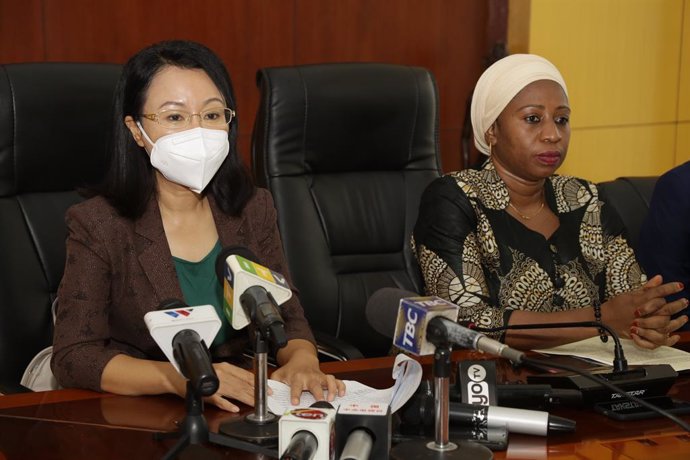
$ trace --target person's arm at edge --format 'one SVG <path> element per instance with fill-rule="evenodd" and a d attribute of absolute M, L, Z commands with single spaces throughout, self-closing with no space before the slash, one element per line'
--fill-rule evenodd
<path fill-rule="evenodd" d="M 682 165 L 680 170 L 673 170 L 661 176 L 656 184 L 650 205 L 649 211 L 641 228 L 636 253 L 638 260 L 648 276 L 662 275 L 665 281 L 676 281 L 681 282 L 686 286 L 683 291 L 666 299 L 670 301 L 681 297 L 690 298 L 690 200 L 688 178 L 682 175 L 690 170 L 690 165 Z"/>
<path fill-rule="evenodd" d="M 170 393 L 185 396 L 185 380 L 169 362 L 147 360 L 132 357 L 124 354 L 117 354 L 106 364 L 101 377 L 101 387 L 103 391 L 117 394 L 134 396 Z"/>

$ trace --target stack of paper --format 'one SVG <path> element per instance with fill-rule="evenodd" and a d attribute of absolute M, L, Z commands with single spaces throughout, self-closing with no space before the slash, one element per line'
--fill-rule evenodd
<path fill-rule="evenodd" d="M 336 397 L 332 404 L 334 408 L 338 408 L 341 404 L 356 403 L 362 404 L 373 403 L 390 405 L 392 414 L 410 399 L 416 391 L 420 384 L 422 376 L 422 367 L 418 362 L 400 353 L 396 358 L 391 372 L 395 382 L 391 388 L 385 389 L 375 389 L 362 384 L 356 381 L 344 381 L 346 388 L 346 394 L 342 397 Z M 268 410 L 275 414 L 280 415 L 291 409 L 308 407 L 316 401 L 310 392 L 302 392 L 299 405 L 292 405 L 290 401 L 290 387 L 280 382 L 268 379 L 268 384 L 272 390 L 272 395 L 267 397 Z"/>
<path fill-rule="evenodd" d="M 676 372 L 690 369 L 690 353 L 670 347 L 663 346 L 653 350 L 643 349 L 636 346 L 632 340 L 626 339 L 621 339 L 625 356 L 629 365 L 670 364 Z M 607 365 L 612 365 L 614 357 L 614 343 L 611 338 L 605 343 L 601 341 L 599 337 L 595 336 L 584 340 L 547 349 L 533 350 L 545 354 L 568 355 L 583 358 Z"/>

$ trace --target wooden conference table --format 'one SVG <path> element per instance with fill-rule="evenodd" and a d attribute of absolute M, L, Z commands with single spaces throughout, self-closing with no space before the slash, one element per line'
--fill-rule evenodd
<path fill-rule="evenodd" d="M 173 396 L 127 397 L 80 390 L 61 390 L 0 396 L 0 460 L 39 459 L 157 459 L 165 455 L 174 444 L 174 440 L 153 440 L 153 432 L 176 431 L 176 423 L 185 417 L 184 400 Z M 507 450 L 494 452 L 495 459 L 606 459 L 617 460 L 690 459 L 690 434 L 672 422 L 662 418 L 639 421 L 617 422 L 586 408 L 559 408 L 551 413 L 577 420 L 576 433 L 552 435 L 546 437 L 510 434 Z M 392 386 L 391 369 L 393 358 L 382 358 L 323 364 L 322 369 L 343 379 L 356 380 L 375 387 L 384 388 Z M 183 452 L 180 458 L 208 458 L 209 452 L 218 458 L 247 459 L 264 459 L 268 456 L 216 446 L 205 447 L 202 451 L 196 447 Z M 226 413 L 208 405 L 204 412 L 210 430 L 216 432 L 220 423 L 239 415 Z M 524 379 L 526 371 L 513 369 L 505 360 L 497 360 L 499 377 L 508 383 Z M 669 392 L 671 396 L 690 402 L 690 375 L 681 375 Z M 470 359 L 489 359 L 486 355 L 468 351 L 453 352 L 453 360 Z M 690 333 L 684 333 L 680 348 L 690 350 Z M 421 360 L 429 374 L 431 360 L 426 357 Z M 682 418 L 690 422 L 690 415 Z"/>

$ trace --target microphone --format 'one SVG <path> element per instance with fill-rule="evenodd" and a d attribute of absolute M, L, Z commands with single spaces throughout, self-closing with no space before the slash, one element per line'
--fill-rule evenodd
<path fill-rule="evenodd" d="M 392 288 L 384 288 L 375 292 L 366 304 L 366 314 L 371 326 L 384 336 L 393 338 L 394 345 L 417 356 L 431 354 L 439 343 L 451 343 L 463 348 L 472 349 L 509 359 L 515 363 L 520 363 L 525 354 L 478 332 L 457 324 L 458 306 L 438 297 L 409 296 L 409 291 Z"/>
<path fill-rule="evenodd" d="M 462 451 L 470 458 L 483 459 L 492 457 L 491 451 L 484 446 L 465 442 L 450 442 L 448 435 L 449 427 L 448 406 L 449 402 L 450 348 L 451 343 L 465 343 L 458 331 L 443 323 L 447 322 L 459 327 L 456 323 L 459 307 L 436 297 L 418 297 L 404 298 L 409 295 L 408 291 L 397 289 L 385 288 L 374 293 L 367 303 L 366 314 L 372 327 L 384 336 L 393 338 L 394 345 L 415 355 L 434 354 L 433 374 L 436 393 L 434 399 L 434 410 L 435 430 L 433 442 L 411 441 L 397 444 L 391 453 L 394 458 L 440 458 L 439 453 Z M 480 340 L 476 338 L 468 342 L 474 347 L 478 346 Z"/>
<path fill-rule="evenodd" d="M 365 314 L 368 322 L 371 327 L 380 334 L 387 338 L 392 339 L 394 336 L 398 313 L 399 304 L 402 298 L 411 297 L 419 297 L 418 293 L 398 288 L 387 287 L 376 290 L 368 299 L 365 308 Z"/>
<path fill-rule="evenodd" d="M 160 302 L 157 309 L 160 310 L 181 309 L 189 307 L 186 303 L 176 298 L 167 298 Z"/>
<path fill-rule="evenodd" d="M 290 410 L 279 419 L 279 446 L 280 460 L 331 460 L 333 456 L 331 441 L 334 437 L 334 424 L 336 412 L 330 403 L 323 401 L 318 401 L 308 408 Z"/>
<path fill-rule="evenodd" d="M 167 306 L 173 304 L 181 307 L 163 310 L 150 311 L 144 315 L 144 321 L 151 335 L 174 367 L 185 377 L 189 380 L 194 391 L 203 396 L 214 394 L 218 387 L 218 379 L 212 366 L 210 353 L 206 344 L 212 342 L 221 327 L 221 322 L 213 306 L 209 305 L 190 307 L 178 300 L 170 299 L 162 306 Z"/>
<path fill-rule="evenodd" d="M 234 329 L 239 330 L 248 325 L 250 321 L 256 326 L 264 337 L 270 337 L 278 349 L 286 345 L 287 339 L 284 327 L 284 322 L 280 314 L 278 306 L 291 298 L 292 292 L 285 278 L 281 275 L 259 264 L 256 257 L 248 248 L 237 246 L 231 246 L 222 250 L 216 260 L 216 274 L 224 289 L 224 302 L 223 309 Z"/>
<path fill-rule="evenodd" d="M 207 346 L 196 331 L 190 329 L 186 329 L 177 333 L 173 338 L 172 344 L 175 360 L 179 365 L 181 374 L 190 380 L 192 387 L 196 393 L 206 397 L 212 395 L 218 390 L 219 384 L 219 380 L 212 365 L 211 356 Z"/>
<path fill-rule="evenodd" d="M 558 406 L 561 405 L 575 407 L 580 406 L 583 402 L 583 396 L 581 391 L 574 389 L 554 388 L 550 385 L 544 384 L 500 384 L 496 386 L 497 403 L 502 406 L 520 408 L 528 408 Z"/>
<path fill-rule="evenodd" d="M 372 448 L 374 439 L 368 430 L 359 428 L 354 430 L 349 434 L 340 457 L 339 460 L 365 460 L 370 458 Z"/>
<path fill-rule="evenodd" d="M 456 323 L 458 307 L 437 297 L 419 297 L 405 298 L 409 291 L 390 288 L 383 288 L 372 295 L 366 305 L 366 313 L 372 327 L 384 336 L 393 337 L 395 345 L 415 355 L 427 354 L 434 350 L 436 344 L 453 343 L 480 351 L 507 358 L 515 363 L 519 363 L 550 372 L 543 376 L 528 376 L 528 383 L 547 383 L 538 381 L 536 377 L 541 377 L 559 387 L 576 389 L 582 392 L 585 403 L 600 401 L 602 396 L 608 396 L 607 400 L 624 397 L 642 406 L 658 412 L 690 432 L 690 425 L 677 417 L 637 397 L 636 395 L 647 397 L 658 392 L 665 394 L 672 385 L 678 374 L 667 364 L 645 366 L 632 372 L 641 375 L 643 382 L 654 385 L 654 390 L 647 388 L 626 390 L 640 381 L 626 371 L 598 376 L 576 368 L 526 357 L 524 353 L 489 338 L 480 333 L 468 329 Z M 550 367 L 574 373 L 564 376 L 565 382 L 551 381 L 554 376 Z M 444 438 L 444 423 L 436 424 L 441 426 L 441 430 L 437 429 L 436 444 L 439 444 L 439 431 Z M 396 299 L 400 304 L 396 313 L 395 307 Z M 520 325 L 524 326 L 545 327 L 544 325 Z M 620 357 L 621 365 L 625 368 L 625 361 Z M 391 335 L 391 324 L 396 325 Z M 433 324 L 429 331 L 424 327 Z M 447 401 L 447 396 L 439 398 Z M 611 391 L 609 396 L 605 390 Z M 595 323 L 597 328 L 602 325 Z M 616 381 L 617 385 L 608 380 Z M 437 381 L 444 380 L 436 377 Z M 556 323 L 549 326 L 556 327 Z"/>
<path fill-rule="evenodd" d="M 253 321 L 263 336 L 272 338 L 277 348 L 281 348 L 287 344 L 287 337 L 284 329 L 285 325 L 283 320 L 278 310 L 277 304 L 271 294 L 262 287 L 258 286 L 252 286 L 245 291 L 240 297 L 240 301 L 244 310 L 250 312 Z"/>
<path fill-rule="evenodd" d="M 547 412 L 527 409 L 518 409 L 507 407 L 470 404 L 455 402 L 449 402 L 449 419 L 451 423 L 451 430 L 458 427 L 469 427 L 478 439 L 487 439 L 487 430 L 495 428 L 504 428 L 509 432 L 544 436 L 548 433 L 555 432 L 571 432 L 575 430 L 576 422 L 570 419 L 552 415 Z M 431 426 L 434 422 L 434 392 L 432 387 L 428 382 L 420 386 L 420 389 L 401 412 L 401 422 L 409 426 Z"/>
<path fill-rule="evenodd" d="M 280 460 L 310 460 L 315 458 L 316 453 L 318 446 L 317 438 L 310 432 L 302 429 L 292 436 L 291 440 L 284 453 L 281 455 Z"/>
<path fill-rule="evenodd" d="M 355 403 L 339 406 L 336 418 L 336 452 L 340 455 L 338 460 L 353 460 L 384 459 L 388 458 L 391 445 L 391 434 L 392 428 L 390 407 L 386 404 L 366 403 L 361 404 Z"/>
<path fill-rule="evenodd" d="M 209 431 L 207 423 L 203 415 L 204 405 L 202 397 L 212 395 L 218 390 L 219 380 L 212 365 L 211 356 L 206 343 L 211 343 L 221 327 L 221 321 L 212 305 L 190 307 L 178 299 L 165 299 L 159 306 L 162 310 L 150 311 L 144 315 L 144 321 L 151 335 L 174 367 L 187 379 L 185 401 L 187 415 L 179 424 L 179 430 L 173 433 L 154 433 L 154 439 L 177 437 L 178 441 L 163 458 L 177 458 L 178 454 L 190 444 L 199 444 L 206 442 L 274 456 L 276 451 L 251 443 L 240 441 Z"/>
<path fill-rule="evenodd" d="M 256 263 L 256 257 L 248 248 L 235 246 L 223 249 L 216 260 L 216 274 L 224 289 L 223 308 L 226 316 L 236 330 L 244 328 L 251 320 L 254 343 L 254 412 L 239 420 L 230 420 L 219 426 L 219 431 L 228 435 L 260 442 L 279 437 L 279 428 L 276 415 L 269 413 L 266 402 L 267 386 L 267 358 L 269 341 L 276 350 L 288 344 L 285 324 L 277 306 L 288 300 L 292 296 L 292 292 L 283 276 Z M 309 445 L 302 443 L 302 447 L 307 453 Z"/>
<path fill-rule="evenodd" d="M 594 327 L 605 330 L 612 338 L 614 342 L 614 348 L 613 371 L 617 373 L 628 371 L 628 364 L 624 354 L 622 344 L 618 335 L 612 328 L 603 323 L 591 321 L 579 321 L 577 322 L 541 323 L 522 324 L 501 326 L 502 327 L 487 328 L 479 327 L 472 323 L 467 326 L 473 329 L 485 333 L 512 330 L 529 330 L 547 328 L 553 328 Z"/>
<path fill-rule="evenodd" d="M 505 426 L 509 432 L 544 436 L 551 432 L 573 432 L 577 423 L 573 420 L 552 415 L 544 411 L 493 406 L 484 406 L 451 402 L 449 408 L 450 421 L 462 424 L 468 424 L 473 427 L 481 429 L 499 426 Z"/>
<path fill-rule="evenodd" d="M 460 325 L 456 322 L 443 317 L 434 317 L 429 321 L 426 334 L 427 339 L 433 342 L 450 342 L 466 349 L 472 349 L 507 359 L 515 363 L 520 363 L 524 356 L 524 352 L 512 348 L 496 340 L 490 338 L 481 333 L 472 330 Z M 458 307 L 451 303 L 437 297 L 450 307 L 455 307 L 456 314 Z M 410 301 L 411 306 L 415 305 Z"/>

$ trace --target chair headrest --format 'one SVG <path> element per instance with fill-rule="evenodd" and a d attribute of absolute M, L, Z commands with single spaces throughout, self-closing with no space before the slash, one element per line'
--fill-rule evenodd
<path fill-rule="evenodd" d="M 0 65 L 0 197 L 25 193 L 70 190 L 99 180 L 105 168 L 104 161 L 111 124 L 111 106 L 115 87 L 121 71 L 121 65 L 88 63 L 27 63 Z"/>
<path fill-rule="evenodd" d="M 378 63 L 331 63 L 305 66 L 265 68 L 259 71 L 256 81 L 261 88 L 262 100 L 258 116 L 264 120 L 255 126 L 254 141 L 261 143 L 263 151 L 270 149 L 274 152 L 267 158 L 259 159 L 270 163 L 265 165 L 269 176 L 309 173 L 414 169 L 438 169 L 437 147 L 438 137 L 438 108 L 435 82 L 432 74 L 424 68 Z M 271 162 L 280 161 L 279 165 Z"/>

